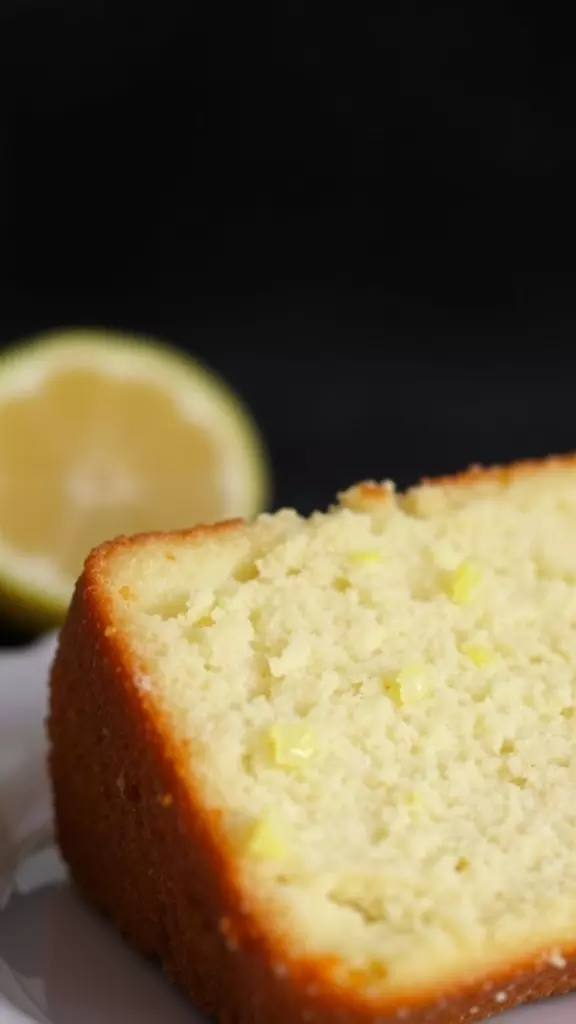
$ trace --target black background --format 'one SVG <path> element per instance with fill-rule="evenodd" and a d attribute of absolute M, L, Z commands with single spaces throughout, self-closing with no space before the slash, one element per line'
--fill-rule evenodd
<path fill-rule="evenodd" d="M 336 490 L 357 478 L 394 476 L 402 486 L 423 474 L 454 471 L 473 461 L 492 462 L 576 448 L 574 198 L 574 104 L 576 74 L 571 33 L 546 17 L 514 17 L 448 8 L 401 16 L 293 15 L 234 13 L 201 14 L 194 5 L 110 5 L 82 0 L 57 4 L 4 0 L 0 12 L 0 344 L 46 327 L 94 323 L 145 331 L 194 351 L 227 376 L 250 402 L 269 442 L 275 470 L 274 504 L 294 504 L 304 511 L 327 504 Z"/>

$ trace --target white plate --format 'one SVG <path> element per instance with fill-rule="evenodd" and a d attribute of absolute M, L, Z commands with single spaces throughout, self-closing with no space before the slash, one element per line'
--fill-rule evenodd
<path fill-rule="evenodd" d="M 21 652 L 0 653 L 0 1024 L 21 1024 L 32 1021 L 47 1024 L 190 1024 L 206 1022 L 165 980 L 160 972 L 128 949 L 112 929 L 84 905 L 67 881 L 66 873 L 51 839 L 49 795 L 44 765 L 45 751 L 43 724 L 46 708 L 46 676 L 55 643 L 51 637 Z M 503 1014 L 498 1020 L 505 1024 L 574 1024 L 576 1017 L 576 995 Z"/>

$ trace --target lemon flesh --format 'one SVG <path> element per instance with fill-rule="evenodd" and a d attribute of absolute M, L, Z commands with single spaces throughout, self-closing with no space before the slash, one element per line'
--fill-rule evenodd
<path fill-rule="evenodd" d="M 227 385 L 203 366 L 162 346 L 114 334 L 89 331 L 70 331 L 44 337 L 6 353 L 0 360 L 0 600 L 5 615 L 34 622 L 58 623 L 63 616 L 85 557 L 93 546 L 118 534 L 180 528 L 236 516 L 251 517 L 266 506 L 268 471 L 264 446 L 249 413 Z"/>

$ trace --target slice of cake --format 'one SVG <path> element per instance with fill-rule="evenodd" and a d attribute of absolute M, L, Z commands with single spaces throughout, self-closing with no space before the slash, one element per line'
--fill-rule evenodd
<path fill-rule="evenodd" d="M 58 838 L 77 885 L 141 951 L 156 956 L 196 1002 L 227 1024 L 477 1021 L 524 1001 L 576 988 L 576 460 L 558 459 L 424 483 L 401 497 L 390 485 L 361 484 L 342 494 L 338 507 L 305 520 L 292 511 L 185 532 L 120 539 L 93 552 L 78 583 L 52 674 L 49 728 Z"/>

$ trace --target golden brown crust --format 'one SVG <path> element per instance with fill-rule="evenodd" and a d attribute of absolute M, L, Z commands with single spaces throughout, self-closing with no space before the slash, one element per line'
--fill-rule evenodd
<path fill-rule="evenodd" d="M 522 477 L 540 475 L 556 470 L 568 470 L 576 467 L 576 454 L 571 453 L 563 455 L 555 455 L 539 460 L 524 460 L 506 465 L 494 465 L 487 467 L 475 463 L 458 474 L 421 478 L 418 485 L 410 488 L 400 499 L 418 492 L 419 488 L 445 488 L 458 491 L 475 488 L 505 487 Z M 383 505 L 394 496 L 394 488 L 390 482 L 379 483 L 369 479 L 358 483 L 341 494 L 340 501 L 345 507 L 369 511 Z"/>
<path fill-rule="evenodd" d="M 75 881 L 90 900 L 102 909 L 139 950 L 159 958 L 165 969 L 201 1008 L 213 1013 L 222 1024 L 291 1024 L 295 1022 L 367 1024 L 404 1020 L 412 1024 L 465 1024 L 531 1000 L 576 989 L 576 950 L 553 956 L 550 949 L 485 977 L 454 983 L 450 991 L 418 991 L 402 999 L 369 996 L 356 976 L 346 986 L 332 980 L 333 961 L 303 960 L 278 937 L 261 911 L 246 901 L 220 829 L 217 811 L 206 806 L 189 775 L 189 765 L 145 695 L 139 692 L 134 679 L 147 668 L 134 662 L 121 634 L 111 631 L 112 610 L 102 585 L 109 557 L 119 549 L 169 536 L 175 542 L 205 533 L 239 529 L 241 520 L 174 534 L 122 538 L 92 552 L 77 586 L 52 672 L 49 721 L 50 761 L 58 839 Z M 576 456 L 485 470 L 478 469 L 433 483 L 466 485 L 488 477 L 503 482 L 517 474 L 540 471 L 549 466 L 576 467 Z"/>
<path fill-rule="evenodd" d="M 493 483 L 505 486 L 520 477 L 539 474 L 558 469 L 576 469 L 576 452 L 566 454 L 549 456 L 543 459 L 527 459 L 504 465 L 493 465 L 486 467 L 479 464 L 474 464 L 458 474 L 432 478 L 422 478 L 419 486 L 464 486 L 482 483 Z"/>

